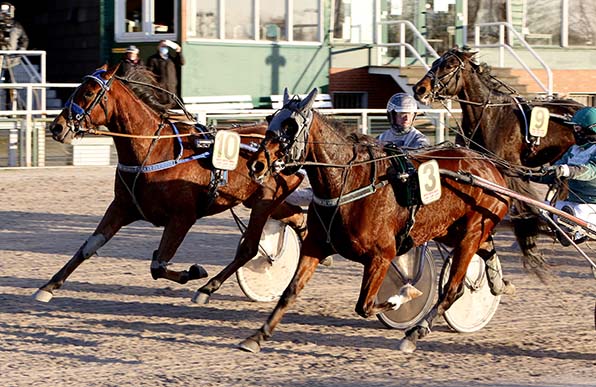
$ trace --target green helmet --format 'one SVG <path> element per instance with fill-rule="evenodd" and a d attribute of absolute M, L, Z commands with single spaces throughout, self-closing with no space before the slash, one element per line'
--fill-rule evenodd
<path fill-rule="evenodd" d="M 596 108 L 592 107 L 586 107 L 577 111 L 573 116 L 571 120 L 572 123 L 581 127 L 586 131 L 593 133 L 596 133 Z"/>

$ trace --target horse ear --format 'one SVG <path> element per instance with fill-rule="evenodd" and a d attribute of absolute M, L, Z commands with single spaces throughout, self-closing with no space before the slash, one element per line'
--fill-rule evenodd
<path fill-rule="evenodd" d="M 108 68 L 108 64 L 106 62 L 105 64 L 101 66 L 98 70 L 106 70 L 107 72 Z"/>
<path fill-rule="evenodd" d="M 284 106 L 290 101 L 290 97 L 289 96 L 287 86 L 285 89 L 284 87 L 283 102 L 283 106 Z"/>
<path fill-rule="evenodd" d="M 314 88 L 308 95 L 305 99 L 301 101 L 300 106 L 300 110 L 306 110 L 311 108 L 314 103 L 316 95 L 318 94 L 318 89 Z"/>
<path fill-rule="evenodd" d="M 108 79 L 112 78 L 117 71 L 120 65 L 120 63 L 119 63 L 108 70 L 107 65 L 105 65 L 106 69 L 105 67 L 106 73 L 105 78 Z"/>

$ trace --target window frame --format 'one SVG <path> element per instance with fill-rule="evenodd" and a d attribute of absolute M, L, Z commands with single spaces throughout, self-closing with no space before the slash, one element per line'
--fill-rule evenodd
<path fill-rule="evenodd" d="M 324 41 L 324 0 L 317 0 L 318 12 L 318 16 L 317 20 L 318 28 L 317 40 L 311 41 L 299 41 L 293 40 L 293 23 L 294 17 L 293 12 L 295 2 L 300 2 L 300 0 L 285 0 L 286 13 L 285 18 L 287 22 L 285 26 L 286 31 L 287 40 L 279 40 L 275 41 L 264 39 L 260 36 L 260 14 L 261 0 L 251 0 L 253 16 L 253 35 L 256 37 L 252 39 L 225 39 L 225 0 L 219 0 L 217 7 L 217 23 L 216 38 L 203 38 L 190 35 L 194 32 L 194 24 L 191 24 L 192 12 L 187 12 L 186 19 L 186 41 L 193 42 L 220 44 L 266 45 L 285 45 L 308 46 L 321 46 Z M 192 5 L 187 5 L 188 8 L 192 8 Z"/>
<path fill-rule="evenodd" d="M 155 0 L 142 0 L 142 31 L 138 32 L 126 32 L 124 29 L 124 22 L 126 18 L 126 11 L 125 6 L 126 0 L 114 0 L 114 39 L 116 43 L 137 42 L 157 42 L 161 40 L 177 40 L 179 35 L 179 30 L 180 26 L 179 19 L 179 0 L 173 0 L 173 4 L 174 8 L 173 13 L 174 17 L 173 24 L 173 33 L 156 33 L 152 32 L 152 24 Z"/>

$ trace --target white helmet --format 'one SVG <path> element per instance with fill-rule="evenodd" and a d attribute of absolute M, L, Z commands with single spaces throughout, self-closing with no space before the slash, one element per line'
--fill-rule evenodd
<path fill-rule="evenodd" d="M 405 93 L 397 93 L 392 96 L 389 100 L 387 104 L 387 112 L 389 113 L 393 111 L 398 112 L 410 112 L 414 113 L 418 111 L 418 106 L 416 100 L 411 96 Z"/>

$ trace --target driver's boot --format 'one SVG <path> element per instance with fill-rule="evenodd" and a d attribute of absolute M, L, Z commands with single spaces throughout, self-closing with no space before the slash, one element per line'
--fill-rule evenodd
<path fill-rule="evenodd" d="M 487 277 L 489 282 L 491 293 L 496 296 L 499 295 L 511 295 L 515 294 L 515 287 L 510 281 L 503 279 L 500 261 L 497 254 L 496 255 L 496 251 L 489 259 L 485 260 Z"/>

